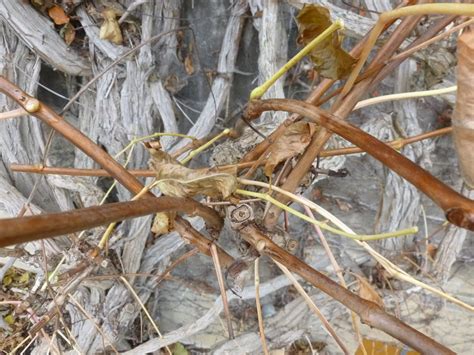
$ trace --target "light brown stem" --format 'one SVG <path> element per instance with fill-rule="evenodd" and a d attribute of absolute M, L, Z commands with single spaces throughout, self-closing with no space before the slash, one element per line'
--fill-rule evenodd
<path fill-rule="evenodd" d="M 206 222 L 218 230 L 222 227 L 222 220 L 215 211 L 193 200 L 188 199 L 165 197 L 145 198 L 135 201 L 121 202 L 57 213 L 53 213 L 16 218 L 0 219 L 0 247 L 2 247 L 57 236 L 80 231 L 109 223 L 160 212 L 184 212 L 191 215 L 195 214 L 205 218 Z"/>
<path fill-rule="evenodd" d="M 15 172 L 19 172 L 41 174 L 80 176 L 94 176 L 107 177 L 111 175 L 103 169 L 86 169 L 72 168 L 52 167 L 40 165 L 11 164 L 10 169 Z M 406 145 L 426 139 L 437 137 L 452 132 L 452 126 L 444 128 L 410 137 L 393 140 L 385 143 L 398 150 Z M 324 158 L 325 157 L 363 153 L 364 151 L 357 147 L 349 147 L 345 148 L 342 148 L 326 150 L 322 151 L 319 156 Z M 235 166 L 239 169 L 243 169 L 251 166 L 256 163 L 256 160 L 244 163 L 240 163 L 233 165 L 224 165 L 211 168 L 211 170 L 226 170 Z M 128 170 L 128 172 L 135 176 L 146 177 L 153 177 L 157 174 L 154 171 L 145 169 L 136 169 L 134 170 Z M 261 161 L 260 164 L 266 163 L 265 161 Z"/>
<path fill-rule="evenodd" d="M 273 259 L 284 265 L 293 272 L 299 275 L 308 282 L 359 315 L 362 321 L 370 326 L 381 330 L 399 340 L 405 344 L 422 353 L 427 354 L 456 354 L 442 345 L 401 321 L 397 318 L 385 312 L 381 307 L 374 303 L 358 296 L 341 286 L 331 279 L 311 267 L 296 257 L 279 247 L 273 242 L 254 224 L 248 224 L 240 230 L 242 237 L 251 244 L 262 254 L 268 255 Z"/>
<path fill-rule="evenodd" d="M 474 231 L 474 202 L 449 187 L 392 148 L 367 133 L 339 118 L 317 107 L 301 101 L 282 99 L 270 99 L 272 100 L 252 101 L 248 108 L 248 114 L 258 116 L 265 111 L 285 111 L 299 114 L 310 119 L 324 127 L 329 131 L 337 134 L 356 145 L 378 160 L 411 183 L 430 198 L 440 207 L 444 210 L 447 218 L 452 224 Z"/>
<path fill-rule="evenodd" d="M 33 97 L 30 96 L 4 77 L 0 75 L 0 92 L 2 92 L 15 101 L 24 109 L 61 134 L 73 144 L 89 156 L 123 185 L 127 189 L 133 194 L 136 195 L 140 193 L 144 187 L 142 183 L 96 144 L 81 132 L 72 126 L 53 110 Z M 203 245 L 210 241 L 193 228 L 189 229 L 184 225 L 186 221 L 179 216 L 176 216 L 176 225 L 193 232 L 188 233 L 191 241 Z M 150 192 L 146 192 L 145 197 L 156 197 Z"/>
<path fill-rule="evenodd" d="M 375 78 L 371 77 L 365 79 L 355 86 L 347 96 L 343 99 L 339 97 L 331 111 L 341 118 L 346 118 L 363 95 L 371 88 L 392 72 L 400 64 L 401 60 L 397 60 L 385 65 L 382 69 L 378 69 L 374 72 Z M 327 129 L 323 128 L 316 133 L 308 147 L 290 174 L 285 182 L 281 187 L 288 191 L 293 192 L 299 186 L 302 179 L 306 174 L 321 151 L 331 134 Z M 388 59 L 400 45 L 419 21 L 419 16 L 417 17 L 408 17 L 403 20 L 386 43 L 379 51 L 367 71 L 377 68 Z M 429 29 L 410 45 L 410 47 L 417 45 L 432 37 L 441 30 L 445 28 L 449 23 L 453 21 L 454 17 L 444 17 L 435 22 Z M 281 212 L 279 208 L 272 206 L 264 221 L 266 227 L 271 228 L 275 225 Z M 279 201 L 284 203 L 288 202 L 288 198 L 278 195 Z"/>
<path fill-rule="evenodd" d="M 215 269 L 219 287 L 222 299 L 227 325 L 229 337 L 231 339 L 235 339 L 232 325 L 231 316 L 227 295 L 225 288 L 224 280 L 221 268 L 218 254 L 217 249 L 215 244 L 213 243 L 210 248 L 211 254 L 213 261 Z"/>
<path fill-rule="evenodd" d="M 11 111 L 5 112 L 1 112 L 0 115 L 0 120 L 18 117 L 26 115 L 28 115 L 28 111 L 27 113 L 24 109 L 19 108 L 21 109 L 16 109 Z"/>

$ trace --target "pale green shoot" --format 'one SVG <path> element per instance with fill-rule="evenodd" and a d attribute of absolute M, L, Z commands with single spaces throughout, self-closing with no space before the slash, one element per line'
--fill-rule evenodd
<path fill-rule="evenodd" d="M 334 32 L 344 28 L 343 20 L 337 20 L 332 24 L 323 32 L 309 43 L 299 52 L 292 58 L 269 79 L 264 83 L 258 87 L 253 90 L 250 95 L 250 99 L 252 100 L 261 98 L 265 93 L 279 78 L 300 61 L 307 55 L 318 45 L 330 36 Z"/>
<path fill-rule="evenodd" d="M 265 193 L 259 193 L 240 189 L 236 189 L 236 193 L 257 198 L 269 202 L 301 219 L 318 226 L 322 229 L 326 230 L 332 233 L 356 240 L 363 241 L 378 240 L 408 235 L 409 234 L 414 234 L 418 232 L 418 228 L 414 227 L 397 231 L 370 235 L 361 235 L 348 233 L 339 229 L 334 228 L 323 222 L 318 221 L 282 203 Z"/>
<path fill-rule="evenodd" d="M 221 133 L 217 135 L 206 143 L 196 149 L 191 151 L 186 158 L 184 158 L 181 162 L 181 164 L 185 164 L 187 163 L 193 158 L 209 147 L 221 138 L 229 134 L 231 131 L 230 129 L 226 128 Z"/>

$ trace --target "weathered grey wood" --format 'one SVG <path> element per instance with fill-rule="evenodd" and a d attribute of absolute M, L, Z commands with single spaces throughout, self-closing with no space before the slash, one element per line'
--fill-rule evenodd
<path fill-rule="evenodd" d="M 122 46 L 116 45 L 109 41 L 100 39 L 99 34 L 99 29 L 96 24 L 91 18 L 84 8 L 81 7 L 77 9 L 77 14 L 90 42 L 97 48 L 100 50 L 103 55 L 113 60 L 117 59 L 126 49 Z"/>
<path fill-rule="evenodd" d="M 390 0 L 364 0 L 365 3 L 368 10 L 371 10 L 376 11 L 380 13 L 392 10 L 392 6 Z M 372 12 L 368 13 L 372 19 L 377 20 L 379 15 L 379 14 Z"/>
<path fill-rule="evenodd" d="M 74 295 L 79 297 L 80 303 L 91 309 L 95 315 L 104 319 L 102 326 L 103 331 L 107 337 L 118 343 L 127 333 L 134 320 L 140 312 L 140 308 L 126 286 L 119 282 L 113 285 L 108 291 L 107 294 L 97 286 L 93 287 L 89 287 L 90 292 L 83 289 L 78 290 Z M 150 249 L 142 261 L 143 267 L 140 272 L 151 272 L 154 270 L 156 274 L 163 272 L 169 262 L 170 255 L 182 246 L 184 242 L 175 232 L 169 235 L 161 237 Z M 81 347 L 87 353 L 94 353 L 102 349 L 103 343 L 103 336 L 97 330 L 91 322 L 85 321 L 82 313 L 72 306 L 67 308 L 72 320 L 72 331 Z M 152 287 L 154 280 L 152 279 L 148 281 L 142 281 L 134 287 L 143 302 L 146 302 L 151 293 Z M 132 284 L 133 278 L 126 277 Z"/>
<path fill-rule="evenodd" d="M 233 5 L 226 29 L 219 57 L 217 68 L 218 75 L 212 83 L 211 92 L 203 109 L 193 127 L 189 130 L 187 134 L 198 138 L 202 138 L 208 135 L 212 130 L 228 96 L 232 83 L 240 40 L 243 27 L 244 19 L 242 16 L 247 10 L 247 0 L 238 0 Z M 187 142 L 181 141 L 172 149 L 176 149 L 183 146 Z"/>
<path fill-rule="evenodd" d="M 117 65 L 97 81 L 96 88 L 97 92 L 95 96 L 90 93 L 85 94 L 80 101 L 96 107 L 92 110 L 85 108 L 80 111 L 80 128 L 93 139 L 104 145 L 111 154 L 118 152 L 134 138 L 149 135 L 159 130 L 160 118 L 165 131 L 178 132 L 171 100 L 160 79 L 153 75 L 155 71 L 155 57 L 161 53 L 152 51 L 152 45 L 146 45 L 132 58 L 128 58 L 124 64 Z M 183 241 L 174 233 L 170 238 L 162 237 L 158 242 L 159 250 L 152 255 L 144 256 L 146 242 L 150 233 L 150 228 L 153 215 L 123 223 L 117 232 L 127 237 L 114 246 L 119 254 L 125 273 L 135 273 L 141 268 L 141 264 L 146 265 L 142 272 L 150 272 L 157 267 L 164 270 L 169 260 L 169 255 L 183 245 Z M 105 320 L 102 326 L 104 333 L 119 344 L 140 312 L 128 288 L 119 282 L 113 285 L 106 295 L 101 296 L 101 307 L 94 312 L 103 316 Z M 162 2 L 142 4 L 142 42 L 165 30 L 178 27 L 179 21 L 169 21 L 169 17 L 176 17 L 176 7 L 164 8 Z M 89 321 L 74 327 L 73 331 L 85 352 L 95 353 L 103 347 L 103 337 Z M 104 53 L 104 40 L 93 41 L 101 50 L 95 53 L 98 73 L 110 63 L 106 56 L 111 59 L 120 53 Z M 147 166 L 148 154 L 141 145 L 137 145 L 130 161 L 129 167 L 142 168 Z M 91 160 L 79 153 L 76 159 L 77 166 L 92 166 Z M 127 199 L 131 197 L 128 191 L 119 188 L 119 199 Z M 150 292 L 140 293 L 144 302 L 150 296 Z M 165 17 L 161 20 L 149 15 L 155 13 Z M 83 319 L 77 312 L 70 315 Z M 89 304 L 92 300 L 86 298 L 84 304 Z M 169 144 L 170 140 L 164 140 L 165 147 Z M 135 278 L 128 278 L 132 284 Z M 119 159 L 124 162 L 124 156 Z"/>
<path fill-rule="evenodd" d="M 385 183 L 381 206 L 381 212 L 376 227 L 376 232 L 391 231 L 406 228 L 416 225 L 420 216 L 420 193 L 415 187 L 400 177 L 392 171 L 388 171 Z M 416 101 L 412 100 L 394 102 L 395 113 L 394 124 L 394 131 L 396 135 L 388 139 L 413 136 L 422 133 L 417 116 L 417 112 Z M 416 69 L 416 63 L 412 60 L 408 60 L 400 65 L 397 72 L 397 76 L 394 91 L 397 92 L 403 92 L 410 91 L 411 77 Z M 418 143 L 404 147 L 402 153 L 410 159 L 418 163 L 422 162 L 422 158 L 425 154 L 429 155 L 429 143 Z M 412 236 L 405 238 L 391 238 L 380 241 L 383 250 L 396 251 L 402 249 L 407 240 L 413 240 Z"/>
<path fill-rule="evenodd" d="M 56 69 L 71 75 L 82 76 L 90 75 L 91 71 L 91 64 L 84 57 L 77 54 L 74 50 L 67 46 L 63 39 L 59 35 L 54 28 L 52 21 L 34 9 L 32 5 L 27 1 L 13 1 L 0 1 L 0 17 L 3 22 L 13 29 L 23 42 L 46 62 Z"/>
<path fill-rule="evenodd" d="M 256 19 L 254 23 L 259 32 L 259 52 L 258 67 L 259 71 L 258 84 L 262 84 L 278 71 L 287 62 L 287 36 L 282 17 L 282 5 L 281 1 L 275 0 L 271 0 L 262 2 L 262 7 L 257 9 L 263 13 L 261 19 Z M 276 82 L 269 89 L 262 98 L 285 98 L 284 87 L 286 74 Z M 284 120 L 287 114 L 282 112 L 266 113 L 262 116 L 262 122 L 273 122 L 275 127 Z"/>
<path fill-rule="evenodd" d="M 157 70 L 160 76 L 154 80 L 150 79 L 149 84 L 150 93 L 159 113 L 163 127 L 163 132 L 171 133 L 175 133 L 179 132 L 178 124 L 174 110 L 174 105 L 170 95 L 163 85 L 163 81 L 170 75 L 176 72 L 176 66 L 179 61 L 176 55 L 176 50 L 178 43 L 175 33 L 171 33 L 160 40 L 155 46 L 154 53 L 159 53 Z M 160 22 L 153 19 L 152 23 L 153 33 L 160 33 L 169 31 L 180 26 L 181 1 L 161 2 L 156 2 L 154 11 L 156 16 L 160 18 Z M 174 137 L 163 137 L 160 141 L 166 151 L 178 140 Z"/>
<path fill-rule="evenodd" d="M 33 164 L 42 163 L 45 142 L 44 125 L 34 117 L 24 116 L 17 118 L 0 121 L 0 148 L 3 164 L 6 168 L 9 179 L 24 196 L 28 196 L 38 178 L 42 179 L 32 201 L 45 210 L 69 209 L 73 207 L 72 202 L 62 190 L 53 186 L 48 182 L 48 178 L 42 178 L 28 174 L 18 173 L 12 173 L 9 168 L 10 163 Z M 0 23 L 0 33 L 4 34 L 0 37 L 0 73 L 35 97 L 41 68 L 41 62 L 39 58 L 32 54 L 29 50 L 5 24 Z M 1 93 L 0 98 L 0 111 L 7 111 L 19 108 Z"/>
<path fill-rule="evenodd" d="M 127 355 L 136 355 L 156 351 L 165 346 L 181 341 L 202 330 L 215 321 L 223 310 L 222 298 L 219 296 L 215 301 L 212 307 L 202 316 L 193 323 L 192 324 L 188 324 L 176 330 L 164 335 L 164 338 L 155 338 L 145 342 L 132 350 L 123 353 Z M 290 284 L 290 281 L 284 276 L 280 276 L 276 278 L 264 283 L 260 287 L 260 294 L 262 298 Z M 247 300 L 255 299 L 255 290 L 253 286 L 251 286 L 244 289 L 240 295 L 241 298 L 229 291 L 227 292 L 227 296 L 229 303 L 236 299 Z"/>

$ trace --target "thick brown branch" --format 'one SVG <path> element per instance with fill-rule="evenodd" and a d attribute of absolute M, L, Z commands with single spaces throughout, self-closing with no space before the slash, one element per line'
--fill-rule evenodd
<path fill-rule="evenodd" d="M 302 118 L 297 115 L 292 115 L 279 125 L 276 130 L 272 132 L 270 136 L 259 144 L 242 158 L 241 162 L 246 162 L 255 161 L 265 153 L 273 142 L 284 133 L 285 129 L 292 123 Z M 317 87 L 308 97 L 305 101 L 317 105 L 321 97 L 336 81 L 332 79 L 324 78 Z M 361 52 L 368 38 L 368 34 L 349 52 L 353 57 L 357 58 Z M 412 0 L 403 1 L 396 7 L 403 7 L 415 2 Z M 392 21 L 386 24 L 385 29 L 389 28 L 395 21 Z M 251 175 L 247 174 L 247 178 Z"/>
<path fill-rule="evenodd" d="M 302 179 L 306 174 L 331 135 L 331 133 L 323 128 L 316 133 L 308 147 L 281 187 L 286 190 L 292 192 L 299 186 Z M 398 60 L 389 63 L 382 68 L 375 78 L 366 78 L 356 85 L 346 97 L 333 105 L 331 111 L 339 117 L 344 119 L 348 117 L 353 108 L 365 93 L 372 87 L 377 84 L 394 70 L 403 60 Z M 378 67 L 390 57 L 400 45 L 419 21 L 419 17 L 410 16 L 403 20 L 386 43 L 379 51 L 376 57 L 367 69 L 368 71 Z M 444 17 L 435 22 L 431 27 L 409 46 L 410 48 L 421 43 L 435 35 L 453 21 L 454 17 Z M 281 212 L 277 206 L 271 206 L 267 214 L 264 223 L 267 228 L 274 226 Z M 282 195 L 277 195 L 280 202 L 288 203 L 288 198 Z"/>
<path fill-rule="evenodd" d="M 73 144 L 89 156 L 116 179 L 126 188 L 135 195 L 141 192 L 144 187 L 137 178 L 131 174 L 108 154 L 81 132 L 65 121 L 63 117 L 59 115 L 50 108 L 24 92 L 4 77 L 0 75 L 0 92 L 2 92 L 18 103 L 24 109 L 60 133 Z M 206 243 L 207 239 L 198 232 L 194 230 L 193 235 L 194 239 L 202 241 L 202 243 Z M 177 226 L 185 222 L 179 215 L 176 219 Z M 145 197 L 155 197 L 151 192 L 146 192 Z"/>
<path fill-rule="evenodd" d="M 200 252 L 211 257 L 211 253 L 210 248 L 214 241 L 211 241 L 206 238 L 201 238 L 199 233 L 192 227 L 190 223 L 183 219 L 180 223 L 176 223 L 175 228 L 178 233 L 185 239 L 194 245 L 198 248 Z M 234 261 L 232 257 L 224 251 L 218 247 L 219 259 L 222 266 L 226 268 L 230 266 Z"/>
<path fill-rule="evenodd" d="M 367 133 L 339 118 L 317 107 L 301 101 L 281 99 L 271 99 L 273 100 L 252 101 L 248 109 L 249 114 L 257 116 L 262 112 L 271 110 L 276 111 L 285 111 L 299 114 L 310 119 L 358 146 L 411 183 L 430 198 L 443 209 L 448 220 L 455 225 L 474 231 L 474 202 L 468 199 L 443 183 L 389 146 Z"/>
<path fill-rule="evenodd" d="M 215 211 L 193 200 L 169 197 L 159 197 L 157 198 L 145 198 L 134 201 L 114 203 L 58 213 L 52 213 L 18 218 L 0 219 L 0 247 L 12 245 L 76 232 L 129 218 L 137 217 L 160 212 L 182 212 L 203 217 L 210 226 L 218 230 L 222 227 L 222 220 Z"/>
<path fill-rule="evenodd" d="M 308 282 L 358 314 L 363 322 L 370 326 L 381 330 L 397 339 L 416 350 L 426 354 L 456 354 L 452 351 L 399 320 L 399 319 L 387 313 L 375 303 L 361 298 L 338 284 L 328 277 L 312 268 L 302 261 L 279 247 L 268 238 L 256 225 L 251 224 L 244 227 L 240 230 L 242 237 L 251 244 L 261 253 L 269 256 L 280 263 L 284 265 L 293 272 L 299 275 Z"/>

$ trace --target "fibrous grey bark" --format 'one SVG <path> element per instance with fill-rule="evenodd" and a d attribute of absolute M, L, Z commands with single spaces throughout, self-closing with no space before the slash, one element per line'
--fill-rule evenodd
<path fill-rule="evenodd" d="M 446 283 L 450 275 L 451 269 L 459 256 L 466 236 L 473 233 L 464 229 L 451 225 L 441 241 L 438 248 L 432 269 L 438 278 L 444 283 Z M 469 189 L 467 186 L 463 185 L 460 193 L 471 199 L 474 199 L 474 190 Z"/>
<path fill-rule="evenodd" d="M 254 21 L 255 26 L 259 32 L 259 52 L 258 67 L 259 71 L 258 84 L 262 84 L 277 72 L 287 61 L 287 37 L 285 27 L 282 16 L 282 3 L 277 0 L 268 0 L 261 3 L 261 8 L 257 8 L 262 14 L 261 18 Z M 273 84 L 262 98 L 285 98 L 284 87 L 285 79 L 286 75 L 283 75 L 278 81 Z M 273 122 L 276 126 L 285 119 L 287 114 L 280 112 L 264 114 L 262 118 L 263 122 Z"/>
<path fill-rule="evenodd" d="M 386 178 L 380 213 L 376 227 L 377 232 L 407 228 L 416 225 L 419 219 L 420 213 L 420 194 L 416 188 L 392 171 L 388 171 Z M 389 139 L 414 136 L 422 132 L 417 115 L 416 101 L 407 100 L 394 103 L 395 113 L 394 124 L 393 128 L 395 135 Z M 411 78 L 416 69 L 416 63 L 412 60 L 408 60 L 400 65 L 397 72 L 397 76 L 394 91 L 397 92 L 403 92 L 410 91 L 411 82 Z M 421 163 L 421 167 L 426 167 L 426 160 L 422 159 L 430 154 L 430 142 L 421 142 L 404 147 L 402 152 L 406 157 L 416 162 Z M 380 241 L 380 245 L 384 250 L 393 251 L 397 251 L 402 250 L 405 242 L 405 238 L 391 238 Z"/>
<path fill-rule="evenodd" d="M 62 189 L 56 187 L 45 178 L 19 173 L 12 173 L 8 166 L 12 163 L 29 164 L 42 163 L 45 143 L 44 125 L 34 117 L 24 116 L 0 122 L 1 127 L 0 134 L 0 147 L 2 162 L 6 169 L 6 177 L 25 196 L 29 195 L 36 181 L 40 179 L 33 201 L 40 207 L 47 210 L 69 209 L 73 207 L 72 202 Z M 36 55 L 32 54 L 16 35 L 4 22 L 0 22 L 0 31 L 3 35 L 0 40 L 0 74 L 3 75 L 33 96 L 36 94 L 41 66 L 41 61 Z M 0 111 L 7 111 L 19 108 L 3 95 L 0 95 Z M 9 16 L 13 18 L 15 13 Z"/>
<path fill-rule="evenodd" d="M 213 81 L 210 93 L 204 107 L 192 128 L 188 131 L 188 135 L 198 138 L 203 138 L 211 132 L 223 107 L 228 97 L 232 83 L 240 40 L 244 22 L 242 15 L 246 12 L 248 7 L 247 0 L 238 0 L 233 4 L 222 43 L 217 66 L 217 76 Z M 185 142 L 180 142 L 172 149 L 177 149 L 185 144 Z"/>
<path fill-rule="evenodd" d="M 56 31 L 51 21 L 34 9 L 29 2 L 21 1 L 2 1 L 0 4 L 0 16 L 4 24 L 14 30 L 16 34 L 26 46 L 47 63 L 56 69 L 71 75 L 84 76 L 91 74 L 90 62 L 86 59 L 70 49 Z"/>

